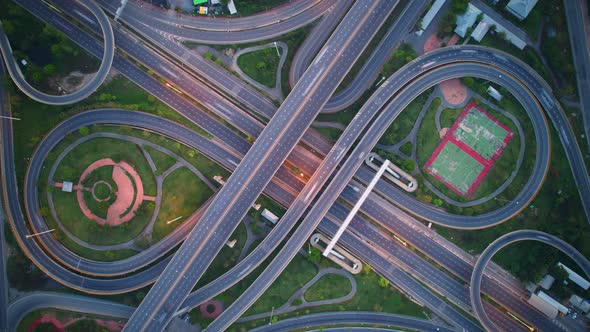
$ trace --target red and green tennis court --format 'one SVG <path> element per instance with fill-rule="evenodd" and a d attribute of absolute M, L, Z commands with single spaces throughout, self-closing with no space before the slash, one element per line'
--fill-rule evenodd
<path fill-rule="evenodd" d="M 477 188 L 485 176 L 492 167 L 514 134 L 510 129 L 473 103 L 469 103 L 465 108 L 424 166 L 427 172 L 443 183 L 457 194 L 469 197 Z"/>

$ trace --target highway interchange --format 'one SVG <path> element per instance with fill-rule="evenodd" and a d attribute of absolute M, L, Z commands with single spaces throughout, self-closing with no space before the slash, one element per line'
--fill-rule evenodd
<path fill-rule="evenodd" d="M 399 71 L 386 82 L 374 95 L 374 99 L 378 99 L 385 98 L 383 102 L 389 100 L 399 90 L 404 90 L 395 96 L 395 104 L 392 99 L 390 104 L 395 106 L 390 107 L 379 116 L 388 117 L 390 118 L 382 121 L 374 121 L 374 124 L 381 125 L 383 131 L 398 113 L 403 110 L 404 106 L 422 91 L 428 87 L 440 81 L 457 76 L 462 76 L 468 73 L 473 73 L 472 76 L 477 76 L 496 81 L 503 77 L 500 83 L 504 83 L 512 88 L 511 90 L 523 104 L 529 103 L 529 107 L 525 107 L 531 116 L 536 132 L 538 153 L 536 163 L 536 171 L 535 175 L 531 177 L 531 182 L 527 187 L 527 191 L 523 191 L 514 202 L 503 209 L 493 212 L 492 216 L 482 217 L 480 224 L 469 218 L 464 218 L 464 220 L 455 216 L 448 215 L 448 220 L 455 220 L 459 219 L 458 224 L 449 224 L 455 227 L 485 227 L 502 221 L 507 219 L 525 207 L 527 204 L 535 195 L 542 182 L 547 170 L 547 164 L 549 159 L 548 134 L 548 129 L 542 113 L 541 106 L 549 115 L 549 117 L 557 127 L 559 135 L 562 141 L 568 142 L 575 141 L 567 122 L 557 103 L 553 99 L 550 94 L 550 90 L 538 76 L 524 69 L 524 66 L 513 58 L 502 54 L 494 50 L 464 47 L 466 48 L 457 47 L 453 49 L 449 48 L 436 52 L 428 54 L 409 65 L 403 70 Z M 73 287 L 93 292 L 119 292 L 125 290 L 135 289 L 139 286 L 151 283 L 159 276 L 168 260 L 163 261 L 147 269 L 147 273 L 142 272 L 131 277 L 116 279 L 112 282 L 107 281 L 104 279 L 95 279 L 87 277 L 81 277 L 76 273 L 60 267 L 52 260 L 45 261 L 46 253 L 35 241 L 29 241 L 23 244 L 21 240 L 21 246 L 26 245 L 29 255 L 38 265 L 42 264 L 42 269 L 55 278 Z M 343 144 L 340 149 L 347 147 L 354 139 L 348 137 L 348 141 L 343 141 L 347 138 L 344 138 L 336 144 L 337 148 L 328 154 L 324 160 L 323 165 L 331 166 L 331 168 L 327 168 L 324 174 L 318 173 L 317 177 L 324 176 L 328 176 L 334 171 L 335 167 L 342 158 L 347 157 L 345 164 L 341 167 L 336 176 L 340 176 L 340 172 L 348 174 L 341 180 L 335 182 L 333 178 L 330 185 L 334 185 L 333 194 L 320 196 L 318 200 L 326 200 L 326 203 L 314 205 L 311 211 L 318 210 L 316 219 L 307 218 L 310 224 L 317 225 L 321 220 L 332 205 L 333 202 L 339 195 L 360 166 L 356 158 L 350 158 L 356 153 L 360 154 L 370 150 L 376 141 L 380 136 L 379 129 L 373 127 L 370 131 L 372 135 L 365 135 L 361 140 L 364 144 L 364 151 L 358 147 L 349 157 L 344 151 L 338 149 L 339 144 Z M 237 137 L 234 141 L 228 140 L 219 133 L 224 133 L 223 129 L 214 129 L 218 127 L 207 126 L 206 128 L 210 130 L 215 137 L 223 137 L 225 142 L 230 147 L 224 146 L 206 146 L 207 144 L 211 145 L 212 143 L 202 138 L 199 139 L 198 136 L 187 129 L 180 135 L 172 135 L 166 134 L 164 129 L 156 130 L 171 137 L 178 137 L 178 140 L 184 143 L 195 147 L 201 151 L 207 151 L 206 154 L 219 162 L 224 163 L 228 169 L 232 169 L 236 167 L 227 161 L 229 160 L 240 165 L 236 171 L 237 173 L 240 168 L 249 169 L 240 162 L 241 156 L 251 149 L 245 144 L 244 140 Z M 308 206 L 305 203 L 309 204 L 310 198 L 314 197 L 321 185 L 318 185 L 315 189 L 310 183 L 316 184 L 315 174 L 305 187 L 290 175 L 288 171 L 276 173 L 281 182 L 271 182 L 266 191 L 274 197 L 278 198 L 283 204 L 288 205 L 292 203 L 294 198 L 292 194 L 304 190 L 300 197 L 303 205 L 299 207 L 300 213 Z M 123 124 L 128 123 L 132 118 L 134 124 L 144 117 L 130 116 L 122 111 L 112 110 L 113 118 L 106 117 L 107 120 L 103 120 L 104 116 L 104 112 L 99 116 L 97 111 L 93 119 L 91 115 L 80 116 L 78 122 L 72 121 L 70 128 L 65 130 L 74 130 L 80 127 L 82 123 L 88 124 L 97 123 L 108 123 Z M 581 154 L 576 144 L 569 144 L 566 151 L 574 172 L 580 193 L 583 194 L 588 192 L 588 177 L 584 168 L 575 167 L 581 160 L 583 166 L 583 161 L 580 156 Z M 55 241 L 50 248 L 46 243 L 51 242 L 51 236 L 41 237 L 42 240 L 48 240 L 41 242 L 44 248 L 61 262 L 70 266 L 76 266 L 84 260 L 73 256 L 69 257 L 65 256 L 61 256 L 60 252 L 67 252 L 67 250 L 60 250 L 60 245 Z M 46 138 L 36 152 L 35 156 L 32 161 L 28 172 L 33 180 L 36 179 L 35 172 L 31 172 L 35 167 L 39 167 L 44 159 L 44 155 L 51 150 L 52 144 L 57 144 L 59 135 L 56 133 L 54 141 Z M 288 241 L 292 241 L 291 250 L 285 248 L 289 248 L 288 245 L 280 251 L 285 253 L 286 257 L 291 256 L 296 252 L 295 248 L 299 248 L 308 236 L 307 232 L 311 232 L 315 227 L 307 229 L 297 229 L 295 235 Z M 265 271 L 269 276 L 265 279 L 261 279 L 260 283 L 272 284 L 268 280 L 274 280 L 286 265 L 290 259 L 285 258 L 277 260 L 277 267 L 274 271 L 269 270 Z M 100 272 L 100 264 L 84 261 L 83 267 L 79 269 L 79 272 L 92 275 L 111 275 L 111 272 Z M 409 210 L 414 214 L 439 223 L 445 224 L 445 221 L 439 216 L 429 216 L 428 207 L 424 206 L 422 210 Z M 287 224 L 290 222 L 294 225 L 298 218 L 296 210 L 292 206 L 288 211 L 285 217 L 279 225 L 286 225 L 284 229 L 291 229 Z M 277 227 L 273 237 L 267 242 L 271 248 L 276 247 L 282 238 L 288 231 L 281 230 L 284 234 L 279 234 L 279 228 Z M 399 197 L 393 196 L 393 200 L 397 200 L 402 197 L 409 197 L 399 194 L 399 190 L 394 189 L 386 184 L 382 184 L 380 192 L 387 192 L 396 195 L 396 191 Z M 169 91 L 165 89 L 151 85 L 152 91 L 159 91 L 153 94 L 164 100 L 167 97 L 163 91 Z M 178 97 L 173 94 L 168 94 L 169 100 L 175 100 L 167 103 L 177 109 L 183 103 L 178 101 Z M 295 137 L 290 140 L 294 143 L 285 143 L 284 152 L 285 158 L 290 148 L 297 142 L 299 137 Z M 129 63 L 125 64 L 124 60 L 117 62 L 117 58 L 112 64 L 117 68 L 131 68 Z M 35 230 L 42 230 L 44 222 L 38 218 L 33 217 L 33 227 L 41 227 Z M 363 173 L 362 168 L 356 176 L 366 182 L 371 177 L 370 173 Z M 24 190 L 32 194 L 31 198 L 27 197 L 24 202 L 28 204 L 35 201 L 36 190 Z M 469 63 L 473 62 L 471 71 L 465 66 L 456 65 L 457 69 L 453 71 L 454 62 L 459 63 Z M 18 232 L 19 236 L 24 236 L 28 231 L 26 227 L 26 222 L 22 219 L 22 229 Z M 304 91 L 303 95 L 307 94 L 307 89 L 309 85 L 304 82 L 298 82 L 299 89 Z M 236 120 L 232 120 L 232 124 L 235 122 L 244 125 L 253 119 L 248 120 L 246 116 Z M 249 200 L 244 199 L 243 207 L 247 208 L 258 195 L 252 195 Z M 261 287 L 258 289 L 252 289 L 253 294 L 249 301 L 253 301 L 262 291 Z M 11 135 L 9 131 L 3 130 L 3 142 L 8 142 Z M 229 317 L 225 323 L 219 322 L 216 324 L 230 324 L 236 318 L 240 316 L 236 313 L 233 317 Z M 312 74 L 308 73 L 308 82 L 319 84 L 319 79 L 315 82 L 316 77 Z M 313 174 L 317 165 L 310 164 L 302 167 L 306 167 L 309 173 Z M 203 116 L 198 116 L 193 112 L 193 119 L 199 118 L 202 120 L 194 120 L 202 124 L 207 118 Z M 374 106 L 373 112 L 378 112 L 381 108 L 371 104 L 371 99 L 365 106 L 368 108 Z M 238 308 L 232 306 L 226 315 L 230 315 L 232 308 L 243 311 L 247 308 L 247 304 Z M 255 127 L 251 127 L 252 133 L 256 134 L 259 140 L 265 137 L 264 131 L 260 137 L 256 132 Z M 4 148 L 3 153 L 3 160 L 12 160 Z M 292 103 L 293 107 L 297 107 L 306 101 L 297 100 Z M 436 66 L 421 67 L 426 64 L 432 62 L 432 58 L 436 60 Z M 142 261 L 138 259 L 137 266 L 142 266 L 153 260 Z M 415 205 L 420 206 L 413 201 L 407 204 L 402 204 L 402 208 Z M 508 73 L 511 75 L 502 75 L 502 77 L 495 77 L 500 69 L 504 73 Z M 330 154 L 338 156 L 338 161 L 334 161 L 330 160 Z M 178 127 L 169 127 L 169 131 L 177 132 Z M 17 211 L 21 208 L 17 206 L 12 206 L 11 211 Z M 308 126 L 302 125 L 300 130 L 302 134 Z M 418 79 L 418 73 L 427 73 L 421 75 L 427 78 Z M 366 126 L 374 114 L 367 116 Z M 189 119 L 191 117 L 190 112 L 186 111 L 181 113 L 186 114 Z M 232 137 L 231 132 L 225 131 L 226 137 Z M 150 89 L 150 84 L 139 84 L 146 88 Z M 528 93 L 522 86 L 526 86 L 533 93 Z M 258 187 L 262 190 L 265 183 L 262 181 Z M 395 81 L 395 78 L 406 78 L 405 84 L 403 80 Z M 11 225 L 15 226 L 21 224 L 13 220 Z M 326 91 L 327 95 L 323 100 L 324 103 L 331 93 Z M 3 166 L 3 171 L 10 175 L 10 167 L 7 171 Z M 161 254 L 162 251 L 152 250 L 153 253 Z M 587 210 L 587 201 L 583 199 L 584 206 Z M 181 301 L 176 301 L 177 308 L 181 305 Z M 169 244 L 172 243 L 179 243 L 173 241 L 181 241 L 180 240 L 170 240 Z M 145 128 L 149 128 L 149 121 L 146 121 Z M 204 98 L 197 95 L 196 100 L 201 100 Z M 5 193 L 8 197 L 17 193 Z M 192 287 L 183 293 L 185 297 Z M 289 184 L 290 188 L 285 190 L 285 184 Z M 349 249 L 355 253 L 354 245 Z M 266 249 L 266 255 L 270 254 L 270 250 Z M 275 169 L 281 164 L 278 160 Z M 143 255 L 148 258 L 152 253 Z M 127 73 L 131 73 L 132 69 L 127 69 Z M 240 153 L 240 157 L 236 158 L 236 153 Z M 94 47 L 101 44 L 94 42 Z M 323 107 L 315 107 L 317 111 Z M 249 157 L 255 161 L 257 157 Z M 4 176 L 4 180 L 12 178 Z M 13 218 L 19 214 L 14 212 Z M 64 274 L 68 276 L 60 280 Z M 341 72 L 339 74 L 340 79 L 343 77 Z M 248 159 L 249 151 L 244 160 Z M 311 8 L 317 8 L 308 3 Z M 267 127 L 275 121 L 279 121 L 274 119 Z M 317 18 L 317 13 L 316 16 L 311 15 L 314 19 Z M 350 133 L 355 127 L 351 126 Z M 314 136 L 312 134 L 310 141 L 312 141 Z M 27 207 L 27 214 L 31 215 Z M 35 183 L 30 180 L 26 183 Z M 128 329 L 134 330 L 131 325 Z M 11 200 L 16 202 L 18 206 L 18 200 Z M 73 260 L 67 264 L 68 259 Z M 165 323 L 160 322 L 163 324 L 162 328 L 165 327 Z M 382 21 L 372 22 L 376 24 Z M 315 101 L 321 105 L 321 101 Z M 388 201 L 382 204 L 390 204 Z M 323 224 L 319 224 L 321 230 Z M 93 266 L 96 266 L 96 270 L 93 270 Z M 116 272 L 121 274 L 123 270 Z M 74 33 L 73 29 L 68 32 Z M 149 80 L 145 80 L 142 82 L 149 82 Z M 356 129 L 358 135 L 360 130 Z M 125 19 L 126 14 L 121 18 Z M 245 128 L 240 127 L 238 128 L 246 130 Z M 295 14 L 290 14 L 286 16 L 291 16 Z M 298 91 L 296 86 L 294 91 Z M 197 145 L 198 141 L 202 145 Z M 292 213 L 295 217 L 290 217 Z M 238 220 L 241 218 L 236 218 L 233 220 Z M 180 239 L 185 238 L 180 235 Z M 327 6 L 320 8 L 329 8 Z M 119 40 L 116 40 L 118 46 Z M 174 73 L 179 72 L 176 69 Z M 305 158 L 299 158 L 300 161 Z M 253 165 L 252 167 L 257 167 L 257 165 Z M 275 172 L 269 172 L 270 175 Z M 346 189 L 344 194 L 346 198 Z M 590 197 L 586 195 L 581 197 Z M 380 266 L 380 264 L 376 264 L 375 266 Z M 385 271 L 381 274 L 387 274 Z M 183 87 L 186 85 L 178 85 Z M 404 85 L 408 85 L 407 89 Z M 214 97 L 220 98 L 218 95 Z M 317 145 L 321 146 L 321 142 Z M 22 3 L 27 3 L 23 0 Z M 191 106 L 188 109 L 195 107 Z M 188 300 L 192 299 L 189 296 Z M 358 114 L 364 113 L 362 111 Z M 37 153 L 42 150 L 40 154 Z M 225 152 L 223 148 L 226 148 Z M 270 176 L 267 181 L 270 180 Z M 307 195 L 308 199 L 305 199 Z M 374 257 L 380 257 L 379 255 Z M 369 258 L 363 258 L 369 260 Z M 127 75 L 132 76 L 132 74 Z M 156 122 L 152 119 L 150 120 Z"/>

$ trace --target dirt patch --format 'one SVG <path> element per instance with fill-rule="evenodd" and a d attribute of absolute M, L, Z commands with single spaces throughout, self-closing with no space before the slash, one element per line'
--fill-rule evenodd
<path fill-rule="evenodd" d="M 447 102 L 453 105 L 458 105 L 463 104 L 467 97 L 467 90 L 465 86 L 461 82 L 458 78 L 454 78 L 440 83 L 439 86 L 444 97 Z"/>

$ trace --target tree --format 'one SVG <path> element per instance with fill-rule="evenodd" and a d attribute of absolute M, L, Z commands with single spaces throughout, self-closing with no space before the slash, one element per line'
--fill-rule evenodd
<path fill-rule="evenodd" d="M 451 3 L 451 12 L 454 14 L 461 14 L 465 13 L 468 7 L 469 0 L 452 0 Z"/>
<path fill-rule="evenodd" d="M 85 136 L 89 135 L 90 131 L 89 128 L 84 126 L 85 127 L 80 127 L 78 131 L 81 136 Z"/>
<path fill-rule="evenodd" d="M 211 60 L 213 56 L 212 53 L 208 52 L 204 54 L 204 58 L 207 59 Z"/>
<path fill-rule="evenodd" d="M 443 205 L 443 201 L 439 198 L 435 198 L 433 201 L 433 204 L 438 207 L 442 206 Z"/>
<path fill-rule="evenodd" d="M 362 268 L 362 272 L 366 275 L 368 275 L 371 271 L 371 266 L 367 263 L 365 263 Z"/>
<path fill-rule="evenodd" d="M 51 64 L 48 64 L 43 67 L 43 71 L 46 75 L 50 76 L 54 75 L 56 70 L 55 65 Z"/>
<path fill-rule="evenodd" d="M 451 12 L 447 12 L 442 18 L 439 24 L 438 31 L 438 35 L 439 37 L 443 37 L 446 35 L 450 34 L 453 30 L 456 24 L 456 15 Z"/>
<path fill-rule="evenodd" d="M 383 288 L 387 288 L 389 285 L 389 280 L 386 279 L 382 277 L 380 277 L 378 281 L 379 286 Z"/>
<path fill-rule="evenodd" d="M 468 88 L 472 88 L 474 86 L 475 82 L 475 80 L 471 77 L 464 77 L 462 80 L 464 85 L 468 87 Z"/>
<path fill-rule="evenodd" d="M 568 278 L 569 274 L 562 266 L 555 264 L 550 267 L 548 272 L 558 281 L 560 281 L 564 280 Z"/>
<path fill-rule="evenodd" d="M 222 63 L 221 59 L 219 58 L 218 57 L 215 61 L 216 66 L 217 65 L 221 65 Z"/>
<path fill-rule="evenodd" d="M 415 161 L 412 159 L 407 159 L 409 160 L 405 160 L 402 164 L 402 169 L 409 173 L 411 173 L 415 168 Z"/>

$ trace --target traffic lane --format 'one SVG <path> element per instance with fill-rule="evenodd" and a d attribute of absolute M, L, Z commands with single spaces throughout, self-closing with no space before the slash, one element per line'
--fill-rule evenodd
<path fill-rule="evenodd" d="M 294 87 L 296 83 L 301 77 L 313 59 L 317 54 L 323 45 L 337 25 L 344 16 L 350 7 L 353 1 L 351 0 L 343 0 L 339 1 L 329 9 L 327 14 L 322 18 L 320 23 L 315 26 L 311 32 L 303 42 L 294 56 L 291 64 L 289 75 L 289 83 L 291 87 Z"/>
<path fill-rule="evenodd" d="M 127 34 L 115 28 L 115 36 L 118 47 L 140 62 L 145 66 L 156 72 L 167 81 L 180 88 L 191 97 L 229 123 L 252 137 L 257 138 L 264 127 L 263 123 L 252 117 L 235 105 L 212 90 L 202 82 L 189 75 L 166 60 L 147 49 L 145 45 L 134 40 Z M 305 173 L 310 174 L 316 169 L 320 161 L 316 158 L 308 158 L 300 153 L 303 149 L 296 149 L 290 157 L 293 163 L 297 164 Z M 310 144 L 317 149 L 326 150 L 325 141 L 320 140 L 309 132 L 304 137 L 304 142 Z M 60 0 L 55 3 L 65 8 L 76 5 L 74 0 Z M 85 16 L 79 16 L 80 21 L 84 22 Z M 79 11 L 73 11 L 79 15 L 84 15 Z M 100 48 L 100 44 L 96 44 L 94 48 Z M 173 44 L 180 48 L 181 45 Z M 244 145 L 243 139 L 240 144 Z M 245 153 L 245 149 L 240 152 Z"/>
<path fill-rule="evenodd" d="M 460 327 L 468 331 L 483 331 L 478 326 L 455 309 L 442 300 L 422 284 L 418 282 L 389 261 L 382 252 L 373 249 L 367 242 L 352 235 L 349 231 L 345 231 L 339 241 L 339 245 L 343 246 L 352 252 L 366 264 L 370 265 L 372 269 L 390 281 L 392 285 L 399 289 L 412 299 L 427 307 L 444 320 L 454 326 Z M 318 228 L 321 232 L 329 236 L 333 236 L 337 230 L 339 226 L 331 220 L 331 216 L 326 216 L 319 225 Z"/>
<path fill-rule="evenodd" d="M 504 235 L 497 239 L 488 246 L 480 256 L 475 266 L 470 282 L 470 295 L 474 312 L 484 327 L 490 331 L 497 331 L 497 327 L 486 313 L 481 299 L 480 292 L 482 284 L 485 286 L 486 282 L 482 280 L 482 276 L 487 264 L 495 254 L 498 251 L 504 247 L 513 243 L 528 240 L 538 241 L 550 245 L 566 254 L 580 266 L 586 275 L 590 276 L 590 262 L 572 246 L 560 239 L 552 235 L 534 230 L 519 230 Z M 529 323 L 535 325 L 536 322 L 525 319 Z"/>
<path fill-rule="evenodd" d="M 217 160 L 226 160 L 234 156 L 218 148 L 214 143 L 207 140 L 189 129 L 148 114 L 125 111 L 111 110 L 99 110 L 97 111 L 83 113 L 67 120 L 46 136 L 41 146 L 54 145 L 63 137 L 64 133 L 71 132 L 81 127 L 100 123 L 107 124 L 128 124 L 133 119 L 134 125 L 161 133 L 166 136 L 193 143 L 188 143 L 191 148 L 198 149 Z M 83 260 L 77 256 L 67 256 L 72 253 L 62 247 L 58 242 L 55 247 L 49 252 L 59 258 L 60 262 L 69 259 L 70 263 L 86 272 L 92 267 L 105 274 L 112 274 L 118 267 L 127 272 L 131 269 L 144 266 L 144 261 L 134 257 L 127 261 L 114 263 L 103 263 Z M 160 264 L 135 276 L 129 281 L 122 280 L 121 287 L 129 287 L 130 283 L 141 281 L 144 285 L 153 281 L 163 269 L 165 264 Z M 162 247 L 173 248 L 187 233 L 164 240 L 146 251 L 147 258 L 152 261 L 160 255 Z M 108 283 L 96 280 L 85 278 L 83 290 L 94 292 L 109 291 Z M 276 197 L 285 196 L 284 192 L 275 186 L 275 190 L 269 193 Z M 55 274 L 51 276 L 64 281 L 70 280 L 68 274 Z M 41 237 L 44 243 L 51 243 L 56 241 L 50 236 Z M 34 158 L 30 166 L 39 168 L 41 160 Z M 35 256 L 42 261 L 48 261 L 45 256 Z M 44 224 L 39 227 L 39 231 L 47 229 Z M 27 224 L 23 220 L 22 225 Z M 116 288 L 121 290 L 125 288 Z"/>
<path fill-rule="evenodd" d="M 231 225 L 231 220 L 240 219 L 269 179 L 269 174 L 273 174 L 313 120 L 321 107 L 349 69 L 349 64 L 359 55 L 376 28 L 382 23 L 381 16 L 388 13 L 391 9 L 371 12 L 378 5 L 383 5 L 383 1 L 370 4 L 357 2 L 357 11 L 348 14 L 349 22 L 357 22 L 354 24 L 342 23 L 323 50 L 312 66 L 301 80 L 302 84 L 300 88 L 295 88 L 280 108 L 218 195 L 218 199 L 223 198 L 222 203 L 216 204 L 217 198 L 200 222 L 179 250 L 172 261 L 171 266 L 178 260 L 186 268 L 177 271 L 185 274 L 190 267 L 190 274 L 188 278 L 184 275 L 182 280 L 193 279 L 184 285 L 174 276 L 175 284 L 181 286 L 165 292 L 169 288 L 165 277 L 167 271 L 174 271 L 167 268 L 163 275 L 148 294 L 146 298 L 152 297 L 159 300 L 164 296 L 170 299 L 170 304 L 177 299 L 184 299 L 207 265 L 190 266 L 195 259 L 197 247 L 202 250 L 202 258 L 198 261 L 210 261 L 209 256 L 217 253 L 227 237 L 235 225 L 222 229 L 225 224 Z M 204 246 L 196 236 L 201 225 L 216 230 L 214 234 L 208 234 L 204 240 L 216 244 Z M 150 317 L 159 314 L 144 301 L 138 310 L 138 317 L 146 317 L 140 314 L 142 310 L 153 313 Z M 193 253 L 190 260 L 183 261 L 183 250 Z M 175 311 L 181 303 L 177 303 L 171 307 Z M 162 329 L 165 325 L 158 324 L 157 329 Z M 149 318 L 147 323 L 154 323 L 153 319 Z M 132 325 L 131 331 L 140 327 Z M 366 20 L 374 15 L 375 20 Z M 351 42 L 354 37 L 356 42 Z"/>
<path fill-rule="evenodd" d="M 581 4 L 577 6 L 572 1 L 564 1 L 565 14 L 568 26 L 571 50 L 576 72 L 577 85 L 585 127 L 586 139 L 590 147 L 590 113 L 588 109 L 590 106 L 590 73 L 590 41 L 588 40 L 584 26 L 584 16 L 588 12 L 583 9 L 587 9 L 587 5 Z"/>
<path fill-rule="evenodd" d="M 262 326 L 252 330 L 254 332 L 288 331 L 308 329 L 320 326 L 345 325 L 372 325 L 393 327 L 424 331 L 438 331 L 451 332 L 456 330 L 429 321 L 413 317 L 394 314 L 369 312 L 329 312 L 307 315 L 281 320 L 272 324 Z M 345 328 L 348 330 L 352 328 Z"/>
<path fill-rule="evenodd" d="M 226 31 L 235 32 L 274 24 L 278 20 L 285 20 L 301 14 L 318 4 L 319 0 L 296 0 L 283 5 L 275 7 L 255 15 L 242 17 L 233 17 L 229 18 L 225 17 L 191 16 L 178 13 L 171 10 L 164 10 L 149 4 L 141 2 L 138 4 L 132 1 L 127 4 L 124 11 L 129 11 L 133 16 L 142 18 L 147 17 L 164 22 L 164 23 L 189 26 L 199 30 Z M 115 11 L 120 5 L 120 1 L 116 0 L 101 0 L 100 3 L 111 11 Z"/>
<path fill-rule="evenodd" d="M 373 84 L 380 72 L 382 67 L 388 60 L 391 54 L 398 46 L 403 38 L 409 33 L 427 5 L 431 1 L 425 0 L 417 0 L 407 4 L 404 10 L 391 26 L 381 41 L 376 47 L 353 81 L 337 94 L 333 95 L 329 101 L 322 110 L 322 113 L 333 113 L 342 110 L 351 105 L 362 96 L 365 91 Z"/>
<path fill-rule="evenodd" d="M 406 95 L 412 98 L 407 98 L 392 112 L 384 115 L 383 119 L 376 122 L 381 124 L 381 130 L 371 133 L 372 140 L 376 143 L 388 123 L 392 122 L 399 112 L 403 111 L 403 107 L 417 95 L 432 85 L 433 82 L 443 81 L 452 77 L 458 77 L 469 75 L 490 80 L 512 89 L 518 99 L 524 106 L 532 121 L 537 141 L 537 157 L 532 174 L 524 190 L 519 193 L 513 201 L 502 208 L 482 215 L 474 216 L 457 216 L 442 212 L 426 204 L 417 202 L 415 198 L 401 192 L 400 188 L 395 188 L 391 185 L 387 187 L 379 183 L 376 190 L 385 190 L 388 195 L 393 194 L 392 201 L 410 212 L 423 218 L 449 227 L 474 229 L 493 225 L 505 220 L 524 208 L 533 197 L 539 189 L 547 172 L 550 153 L 549 132 L 548 125 L 539 106 L 528 94 L 528 90 L 511 76 L 503 74 L 502 68 L 496 68 L 477 63 L 469 63 L 462 65 L 447 65 L 442 69 L 433 70 L 430 81 L 418 82 L 408 87 Z M 365 154 L 371 151 L 373 145 L 366 145 Z M 372 176 L 365 173 L 364 179 L 368 179 Z"/>
<path fill-rule="evenodd" d="M 13 81 L 22 92 L 31 98 L 39 102 L 52 105 L 64 105 L 77 102 L 87 97 L 91 94 L 100 86 L 107 76 L 112 64 L 114 53 L 114 42 L 113 31 L 106 15 L 97 4 L 90 0 L 77 0 L 80 5 L 88 9 L 90 13 L 95 16 L 100 27 L 104 38 L 104 51 L 102 55 L 102 61 L 97 72 L 91 80 L 80 89 L 70 94 L 62 95 L 50 95 L 42 92 L 36 89 L 28 83 L 22 73 L 18 64 L 12 54 L 12 50 L 8 38 L 5 34 L 0 23 L 0 49 L 5 60 L 8 71 Z"/>
<path fill-rule="evenodd" d="M 300 14 L 284 20 L 278 20 L 271 25 L 259 27 L 252 27 L 251 29 L 240 31 L 228 31 L 227 26 L 225 30 L 216 30 L 218 31 L 194 29 L 190 25 L 178 24 L 169 20 L 162 20 L 154 18 L 152 13 L 139 16 L 146 24 L 171 35 L 178 40 L 198 42 L 209 44 L 237 44 L 265 40 L 270 39 L 305 26 L 323 15 L 328 8 L 336 2 L 336 0 L 324 0 Z M 119 19 L 125 21 L 130 17 L 137 17 L 137 7 L 130 7 L 129 10 L 124 10 Z M 113 6 L 105 6 L 104 8 L 112 12 L 117 9 Z M 104 0 L 100 2 L 104 5 Z"/>
<path fill-rule="evenodd" d="M 102 316 L 127 319 L 132 313 L 135 308 L 115 302 L 65 293 L 36 292 L 24 296 L 13 302 L 8 309 L 9 315 L 9 325 L 11 331 L 16 331 L 19 323 L 27 314 L 36 310 L 48 308 L 58 309 L 89 314 L 101 315 Z"/>
<path fill-rule="evenodd" d="M 382 247 L 372 240 L 363 235 L 366 231 L 370 233 L 372 231 L 363 229 L 361 233 L 357 233 L 348 229 L 345 233 L 346 237 L 341 238 L 340 245 L 355 253 L 359 252 L 361 253 L 366 252 L 371 253 L 373 260 L 380 261 L 375 257 L 381 257 L 381 262 L 379 266 L 371 264 L 373 268 L 383 274 L 381 271 L 391 271 L 393 265 L 398 271 L 401 257 L 394 252 L 390 251 L 387 247 Z M 505 327 L 505 331 L 524 331 L 523 327 L 490 304 L 486 304 L 486 309 L 490 311 L 495 320 Z M 455 323 L 469 331 L 473 330 L 474 323 L 453 308 L 449 306 L 444 308 L 443 312 L 446 312 L 447 321 Z M 334 215 L 330 213 L 322 222 L 319 227 L 321 231 L 331 237 L 339 226 Z M 401 270 L 394 279 L 388 279 L 394 284 L 399 285 L 399 280 L 408 279 L 411 286 L 418 283 Z M 437 309 L 436 300 L 431 299 L 429 304 Z M 422 282 L 427 284 L 431 287 L 436 284 L 421 280 Z M 466 288 L 459 285 L 457 289 L 463 289 L 467 292 Z M 394 241 L 389 240 L 390 245 L 397 245 Z M 406 264 L 412 269 L 415 267 L 411 264 Z M 443 273 L 439 271 L 434 273 L 437 274 Z M 421 289 L 414 286 L 412 287 L 416 289 Z M 379 231 L 372 232 L 378 234 Z M 446 293 L 441 294 L 446 297 Z M 404 251 L 408 251 L 406 247 Z M 461 307 L 460 303 L 456 303 Z M 472 310 L 465 310 L 469 312 Z M 365 225 L 369 224 L 364 222 Z"/>
<path fill-rule="evenodd" d="M 5 209 L 4 201 L 0 203 L 0 260 L 1 258 L 0 267 L 0 330 L 4 331 L 8 331 L 8 327 L 9 327 L 7 314 L 8 306 L 8 277 L 6 269 L 7 252 L 5 246 L 5 236 L 4 231 L 5 229 L 4 225 L 5 221 L 4 213 Z M 10 119 L 4 118 L 12 114 L 3 106 L 8 105 L 5 90 L 0 87 L 0 113 L 3 117 L 0 123 L 0 131 L 7 130 L 5 124 L 7 124 L 11 130 Z M 4 64 L 0 60 L 0 79 L 4 78 L 6 74 Z M 3 180 L 7 177 L 3 167 L 1 167 Z"/>
<path fill-rule="evenodd" d="M 390 258 L 395 260 L 396 264 L 412 274 L 446 297 L 465 311 L 470 311 L 471 303 L 466 285 L 458 282 L 454 279 L 424 260 L 416 254 L 392 239 L 390 236 L 378 230 L 362 217 L 357 217 L 349 227 L 350 232 L 386 252 Z M 483 291 L 505 307 L 522 317 L 527 317 L 529 321 L 536 321 L 535 325 L 547 329 L 557 328 L 545 316 L 541 315 L 524 301 L 522 297 L 515 296 L 512 292 L 503 289 L 504 285 L 492 281 L 486 277 L 487 284 L 483 286 Z M 367 216 L 383 225 L 387 222 L 394 223 L 387 226 L 387 229 L 403 238 L 402 224 L 399 220 L 399 216 L 386 213 L 378 213 L 383 209 L 368 207 L 368 199 L 363 206 L 363 211 Z M 418 248 L 425 254 L 431 257 L 449 271 L 456 273 L 453 266 L 447 262 L 456 260 L 453 254 L 448 254 L 441 259 L 442 250 L 433 247 L 431 251 L 422 251 L 426 248 Z M 334 205 L 329 213 L 342 221 L 350 210 L 341 205 Z M 512 320 L 501 313 L 497 314 L 504 322 Z M 472 269 L 470 273 L 465 280 L 469 281 Z"/>

